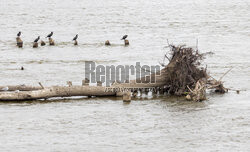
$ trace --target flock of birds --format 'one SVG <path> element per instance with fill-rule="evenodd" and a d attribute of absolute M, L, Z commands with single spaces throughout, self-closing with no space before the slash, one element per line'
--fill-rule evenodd
<path fill-rule="evenodd" d="M 21 39 L 21 37 L 20 39 L 22 33 L 19 31 L 17 34 L 17 39 L 16 37 L 17 45 L 18 47 L 22 48 L 23 46 L 23 41 Z M 47 37 L 44 37 L 49 39 L 49 45 L 55 45 L 54 40 L 53 41 L 52 37 L 54 33 L 52 32 L 46 36 Z M 39 36 L 34 40 L 33 44 L 33 48 L 37 48 L 38 47 L 38 43 L 40 39 L 40 36 Z M 124 42 L 125 46 L 128 45 L 129 45 L 129 41 L 127 39 L 128 35 L 125 35 L 120 39 L 125 41 Z M 74 41 L 74 45 L 78 45 L 77 38 L 78 40 L 78 34 L 76 34 L 74 38 L 71 40 Z M 41 46 L 47 45 L 46 44 L 45 42 L 41 40 L 40 45 L 41 43 Z M 108 39 L 106 42 L 105 40 L 105 45 L 111 45 Z M 24 69 L 23 65 L 20 70 L 24 70 Z M 5 87 L 4 89 L 6 89 Z"/>
<path fill-rule="evenodd" d="M 22 33 L 21 32 L 20 30 L 17 34 L 17 38 L 16 39 L 18 48 L 19 47 L 23 47 L 23 42 L 20 37 Z M 49 39 L 49 44 L 51 45 L 55 45 L 54 40 L 53 41 L 52 37 L 54 33 L 52 32 L 46 36 L 47 37 L 44 37 Z M 34 40 L 33 45 L 34 48 L 38 47 L 38 41 L 40 40 L 40 36 L 39 36 Z M 126 39 L 128 36 L 129 35 L 124 35 L 121 40 L 124 40 L 125 45 L 129 45 L 129 41 Z M 77 38 L 78 40 L 78 34 L 76 34 L 72 41 L 74 41 L 74 45 L 78 45 Z M 47 45 L 46 44 L 45 42 L 41 40 L 41 46 Z M 105 43 L 105 45 L 111 45 L 108 39 Z"/>

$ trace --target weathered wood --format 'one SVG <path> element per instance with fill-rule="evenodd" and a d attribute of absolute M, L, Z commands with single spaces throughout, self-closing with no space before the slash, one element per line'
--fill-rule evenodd
<path fill-rule="evenodd" d="M 41 40 L 41 46 L 45 46 L 47 44 L 45 42 Z"/>
<path fill-rule="evenodd" d="M 55 43 L 53 39 L 51 38 L 49 38 L 49 45 L 55 45 Z"/>
<path fill-rule="evenodd" d="M 186 97 L 187 100 L 200 101 L 206 100 L 206 84 L 205 80 L 198 80 L 196 84 L 194 90 L 192 90 L 188 87 L 190 91 L 190 92 Z"/>
<path fill-rule="evenodd" d="M 39 86 L 33 86 L 19 85 L 14 86 L 8 85 L 6 86 L 0 86 L 0 92 L 3 91 L 3 88 L 8 88 L 8 91 L 17 91 L 15 90 L 23 91 L 27 91 L 38 90 L 43 89 Z"/>
<path fill-rule="evenodd" d="M 17 46 L 20 48 L 24 47 L 23 46 L 23 42 L 19 36 L 16 38 Z"/>
<path fill-rule="evenodd" d="M 74 45 L 78 45 L 78 43 L 76 39 L 74 42 Z"/>
<path fill-rule="evenodd" d="M 106 40 L 105 43 L 106 46 L 110 46 L 111 45 L 109 40 Z"/>
<path fill-rule="evenodd" d="M 126 102 L 130 102 L 131 100 L 131 92 L 129 91 L 125 92 L 123 94 L 123 101 Z"/>
<path fill-rule="evenodd" d="M 82 80 L 82 86 L 88 86 L 89 84 L 89 79 L 87 78 L 84 79 L 86 80 Z"/>
<path fill-rule="evenodd" d="M 129 45 L 129 41 L 125 39 L 124 42 L 125 46 Z"/>
<path fill-rule="evenodd" d="M 37 48 L 38 47 L 38 43 L 37 42 L 33 42 L 33 48 Z"/>
<path fill-rule="evenodd" d="M 62 97 L 81 96 L 114 96 L 117 94 L 114 92 L 108 92 L 104 90 L 106 90 L 105 87 L 95 86 L 70 86 L 72 87 L 64 86 L 54 86 L 52 87 L 48 87 L 40 90 L 28 91 L 11 92 L 7 91 L 4 92 L 0 92 L 0 100 L 3 101 L 13 101 L 13 100 L 17 101 L 28 100 L 45 99 L 55 97 Z"/>

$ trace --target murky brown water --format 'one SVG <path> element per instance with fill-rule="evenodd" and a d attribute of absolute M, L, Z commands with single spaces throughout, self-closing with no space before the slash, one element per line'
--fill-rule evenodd
<path fill-rule="evenodd" d="M 196 0 L 162 1 L 158 0 L 144 1 L 119 1 L 75 0 L 71 1 L 61 0 L 48 1 L 34 0 L 23 1 L 19 0 L 0 0 L 0 85 L 13 84 L 27 84 L 36 85 L 40 80 L 45 86 L 66 84 L 67 80 L 72 80 L 74 84 L 80 84 L 84 76 L 84 61 L 92 60 L 105 65 L 116 64 L 135 64 L 135 62 L 152 65 L 158 64 L 162 59 L 167 40 L 176 44 L 184 43 L 190 46 L 194 46 L 199 38 L 199 48 L 202 52 L 213 51 L 215 55 L 207 57 L 205 62 L 213 76 L 218 78 L 230 68 L 235 67 L 224 79 L 227 87 L 244 90 L 239 95 L 233 92 L 223 95 L 210 95 L 207 101 L 199 103 L 187 102 L 180 99 L 165 97 L 154 98 L 145 96 L 143 100 L 136 100 L 124 105 L 120 98 L 100 98 L 52 101 L 46 102 L 0 103 L 0 151 L 249 151 L 250 129 L 250 49 L 250 0 L 236 0 L 230 1 L 222 0 L 212 1 Z M 33 50 L 31 42 L 39 35 L 44 38 L 50 31 L 54 31 L 54 35 L 57 45 L 52 47 L 47 46 Z M 18 31 L 23 31 L 24 49 L 15 48 L 15 38 Z M 124 48 L 120 39 L 124 34 L 128 34 L 131 45 Z M 71 40 L 77 32 L 79 36 L 79 46 L 73 47 Z M 115 45 L 107 48 L 102 44 L 108 39 Z M 24 65 L 25 71 L 17 70 Z"/>

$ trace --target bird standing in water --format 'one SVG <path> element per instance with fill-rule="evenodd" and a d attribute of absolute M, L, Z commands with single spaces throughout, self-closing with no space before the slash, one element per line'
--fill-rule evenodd
<path fill-rule="evenodd" d="M 21 32 L 19 31 L 17 35 L 19 38 L 21 36 Z"/>
<path fill-rule="evenodd" d="M 37 43 L 40 38 L 40 36 L 37 36 L 39 37 L 35 39 L 34 42 Z"/>
<path fill-rule="evenodd" d="M 53 34 L 53 32 L 49 33 L 51 34 L 48 34 L 46 38 L 51 38 L 51 37 Z"/>
<path fill-rule="evenodd" d="M 78 37 L 78 33 L 73 39 L 72 41 L 76 41 Z"/>
<path fill-rule="evenodd" d="M 124 35 L 121 40 L 125 40 L 128 36 L 129 35 Z"/>

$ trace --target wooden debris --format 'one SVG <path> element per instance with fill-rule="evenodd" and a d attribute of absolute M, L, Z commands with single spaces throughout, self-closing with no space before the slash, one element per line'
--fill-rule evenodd
<path fill-rule="evenodd" d="M 20 37 L 18 37 L 16 38 L 17 46 L 20 48 L 24 47 L 23 46 L 23 42 Z"/>
<path fill-rule="evenodd" d="M 186 97 L 187 100 L 200 101 L 206 100 L 206 82 L 203 80 L 198 80 L 196 83 L 194 90 L 191 89 L 187 86 L 189 88 L 190 92 Z"/>
<path fill-rule="evenodd" d="M 78 43 L 76 39 L 74 42 L 74 45 L 78 45 Z"/>
<path fill-rule="evenodd" d="M 55 97 L 62 97 L 81 96 L 114 96 L 117 94 L 114 92 L 107 92 L 105 91 L 105 87 L 93 86 L 70 86 L 72 87 L 64 86 L 52 86 L 54 87 L 49 87 L 42 89 L 39 86 L 40 90 L 26 91 L 12 92 L 8 91 L 0 92 L 0 101 L 17 101 L 28 100 L 45 99 Z"/>
<path fill-rule="evenodd" d="M 126 38 L 124 41 L 125 46 L 129 45 L 129 42 Z"/>
<path fill-rule="evenodd" d="M 110 46 L 111 45 L 108 39 L 107 41 L 106 39 L 105 44 L 106 46 Z"/>
<path fill-rule="evenodd" d="M 53 39 L 51 38 L 49 38 L 49 45 L 55 45 L 55 43 Z"/>
<path fill-rule="evenodd" d="M 41 40 L 41 46 L 45 46 L 47 44 L 45 42 Z"/>
<path fill-rule="evenodd" d="M 129 91 L 125 92 L 123 92 L 123 102 L 130 102 L 131 100 L 131 92 Z"/>
<path fill-rule="evenodd" d="M 84 79 L 86 80 L 82 80 L 82 86 L 88 86 L 89 84 L 89 79 L 87 78 Z"/>
<path fill-rule="evenodd" d="M 38 43 L 37 42 L 33 42 L 33 48 L 37 48 L 38 47 Z"/>

